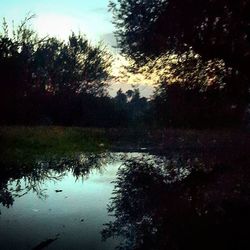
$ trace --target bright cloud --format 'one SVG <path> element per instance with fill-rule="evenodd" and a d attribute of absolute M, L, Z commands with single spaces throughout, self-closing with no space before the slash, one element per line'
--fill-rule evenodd
<path fill-rule="evenodd" d="M 83 20 L 79 20 L 76 18 L 69 16 L 60 15 L 56 14 L 39 14 L 33 21 L 33 26 L 36 31 L 42 36 L 50 35 L 51 36 L 55 36 L 61 39 L 67 39 L 70 34 L 72 31 L 76 32 L 80 31 L 83 33 L 88 35 L 88 36 L 91 40 L 95 39 L 95 37 L 93 33 L 89 30 L 87 25 L 85 24 Z"/>

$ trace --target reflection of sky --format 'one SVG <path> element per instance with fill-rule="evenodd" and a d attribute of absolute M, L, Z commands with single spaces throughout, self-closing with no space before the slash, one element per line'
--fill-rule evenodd
<path fill-rule="evenodd" d="M 114 186 L 111 182 L 115 180 L 117 170 L 121 163 L 117 162 L 113 164 L 109 164 L 99 171 L 94 169 L 88 177 L 82 181 L 81 177 L 77 180 L 69 171 L 66 176 L 60 181 L 46 180 L 40 184 L 41 189 L 45 190 L 43 193 L 47 195 L 47 199 L 39 199 L 35 192 L 30 191 L 25 195 L 20 198 L 16 197 L 13 206 L 8 209 L 0 204 L 0 209 L 2 213 L 0 216 L 0 249 L 11 249 L 16 250 L 31 249 L 39 243 L 47 239 L 52 239 L 58 237 L 58 240 L 52 243 L 49 249 L 78 249 L 109 250 L 114 249 L 119 241 L 118 239 L 111 239 L 106 242 L 102 242 L 100 233 L 103 228 L 103 224 L 112 220 L 112 217 L 108 216 L 107 205 L 110 201 L 111 196 Z M 21 181 L 22 187 L 26 185 L 22 179 Z M 62 190 L 62 192 L 54 192 L 58 189 Z"/>
<path fill-rule="evenodd" d="M 113 26 L 111 22 L 112 16 L 108 11 L 108 4 L 109 0 L 56 0 L 1 0 L 0 13 L 0 18 L 6 17 L 9 22 L 15 20 L 17 23 L 25 17 L 28 12 L 36 14 L 37 16 L 32 22 L 36 30 L 42 35 L 48 35 L 46 34 L 57 36 L 65 39 L 72 30 L 78 32 L 79 30 L 87 35 L 88 38 L 95 41 L 100 39 L 113 31 Z"/>

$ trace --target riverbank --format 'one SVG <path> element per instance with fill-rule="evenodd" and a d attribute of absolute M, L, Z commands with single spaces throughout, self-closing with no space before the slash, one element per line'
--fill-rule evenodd
<path fill-rule="evenodd" d="M 38 158 L 49 158 L 53 156 L 66 157 L 82 152 L 101 152 L 106 150 L 119 152 L 151 152 L 164 153 L 172 151 L 184 154 L 192 153 L 213 155 L 214 154 L 223 154 L 224 160 L 229 153 L 237 157 L 242 154 L 247 156 L 250 149 L 250 133 L 245 131 L 237 130 L 204 130 L 160 129 L 156 130 L 142 129 L 122 129 L 122 128 L 108 129 L 50 126 L 44 127 L 4 126 L 0 128 L 0 158 L 2 163 L 8 161 L 24 162 L 31 161 Z"/>
<path fill-rule="evenodd" d="M 31 162 L 38 158 L 63 157 L 68 157 L 81 152 L 96 152 L 104 150 L 108 147 L 108 142 L 104 135 L 104 131 L 99 129 L 87 129 L 68 127 L 59 127 L 55 126 L 47 127 L 32 127 L 10 126 L 3 127 L 0 127 L 0 151 L 1 149 L 0 158 L 2 163 L 9 162 L 19 163 L 26 162 Z"/>

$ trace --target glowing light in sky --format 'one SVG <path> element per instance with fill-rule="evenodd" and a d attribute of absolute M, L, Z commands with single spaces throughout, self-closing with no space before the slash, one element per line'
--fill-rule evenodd
<path fill-rule="evenodd" d="M 111 21 L 112 17 L 111 13 L 108 12 L 108 6 L 109 0 L 70 0 L 72 1 L 64 0 L 59 1 L 57 0 L 27 0 L 23 1 L 17 0 L 1 0 L 0 19 L 4 17 L 10 22 L 13 20 L 18 23 L 29 13 L 35 14 L 37 17 L 31 21 L 37 32 L 42 35 L 46 35 L 57 36 L 58 38 L 65 39 L 72 31 L 77 32 L 81 31 L 82 33 L 86 34 L 89 39 L 97 42 L 104 34 L 111 33 L 115 30 Z"/>
<path fill-rule="evenodd" d="M 75 18 L 70 16 L 66 16 L 55 14 L 42 14 L 38 16 L 33 20 L 33 26 L 36 31 L 42 36 L 50 35 L 58 37 L 58 38 L 66 40 L 72 31 L 76 32 L 80 31 L 85 34 L 89 34 L 87 35 L 90 36 L 90 39 L 95 39 L 94 35 L 91 32 L 84 23 L 82 20 L 81 22 Z"/>

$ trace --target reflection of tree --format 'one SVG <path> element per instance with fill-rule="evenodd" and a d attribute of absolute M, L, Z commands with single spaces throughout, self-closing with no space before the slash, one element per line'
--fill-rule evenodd
<path fill-rule="evenodd" d="M 43 189 L 43 185 L 45 181 L 59 181 L 66 175 L 64 174 L 57 173 L 51 170 L 46 170 L 48 171 L 42 171 L 38 174 L 34 172 L 29 175 L 25 176 L 20 179 L 15 180 L 17 181 L 12 182 L 9 189 L 12 194 L 13 197 L 21 197 L 25 195 L 31 191 L 37 195 L 40 199 L 46 199 L 47 197 L 46 193 L 46 189 Z"/>
<path fill-rule="evenodd" d="M 249 209 L 250 205 L 246 190 L 248 186 L 247 178 L 243 181 L 245 171 L 235 173 L 235 169 L 230 168 L 205 170 L 202 163 L 198 159 L 185 161 L 181 159 L 168 160 L 164 158 L 160 160 L 146 157 L 138 159 L 127 160 L 119 170 L 113 197 L 108 209 L 109 213 L 115 217 L 114 221 L 106 224 L 102 234 L 104 239 L 116 236 L 124 237 L 124 242 L 120 245 L 119 249 L 201 249 L 248 249 L 247 242 L 248 237 L 244 227 L 250 220 Z"/>
<path fill-rule="evenodd" d="M 9 207 L 13 205 L 14 200 L 12 196 L 11 192 L 9 192 L 6 185 L 1 185 L 0 198 L 0 203 L 1 203 L 5 206 L 9 208 Z"/>
<path fill-rule="evenodd" d="M 107 163 L 112 161 L 114 157 L 107 153 L 98 154 L 90 153 L 88 154 L 82 154 L 77 157 L 57 159 L 52 159 L 45 161 L 41 161 L 34 165 L 29 167 L 11 166 L 6 166 L 1 168 L 0 173 L 0 203 L 7 207 L 13 206 L 14 198 L 17 197 L 21 197 L 25 195 L 31 191 L 35 193 L 39 198 L 43 199 L 47 199 L 46 191 L 47 190 L 43 188 L 43 184 L 47 181 L 60 181 L 68 172 L 72 173 L 76 180 L 80 178 L 87 179 L 92 170 L 97 170 L 102 171 L 103 168 Z"/>

